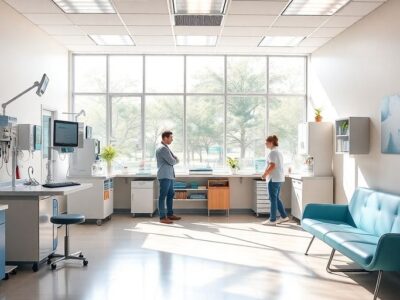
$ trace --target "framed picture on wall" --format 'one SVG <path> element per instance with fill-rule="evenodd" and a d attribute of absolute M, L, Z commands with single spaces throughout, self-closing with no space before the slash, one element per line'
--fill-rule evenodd
<path fill-rule="evenodd" d="M 387 154 L 400 154 L 400 95 L 395 95 L 391 96 L 388 96 L 383 99 L 381 106 L 381 152 Z"/>

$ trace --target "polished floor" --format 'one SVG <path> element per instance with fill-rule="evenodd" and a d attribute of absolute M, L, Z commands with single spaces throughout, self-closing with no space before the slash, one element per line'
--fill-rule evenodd
<path fill-rule="evenodd" d="M 93 224 L 76 225 L 71 228 L 71 244 L 72 250 L 82 249 L 89 260 L 89 267 L 83 267 L 78 263 L 71 263 L 54 271 L 43 265 L 37 273 L 33 273 L 29 267 L 20 268 L 17 274 L 6 281 L 0 282 L 0 300 L 25 300 L 41 299 L 45 300 L 70 299 L 98 300 L 109 299 L 117 300 L 132 299 L 200 299 L 204 300 L 259 299 L 371 299 L 377 274 L 332 275 L 325 272 L 325 266 L 331 250 L 319 241 L 315 242 L 308 257 L 303 254 L 311 236 L 301 230 L 297 224 L 290 223 L 276 227 L 266 227 L 259 224 L 261 220 L 250 215 L 216 216 L 212 217 L 188 215 L 173 225 L 163 225 L 158 223 L 156 218 L 133 218 L 128 215 L 114 215 L 112 220 L 99 227 Z M 379 299 L 400 299 L 400 274 L 384 274 Z M 349 265 L 343 256 L 337 255 L 334 265 Z"/>

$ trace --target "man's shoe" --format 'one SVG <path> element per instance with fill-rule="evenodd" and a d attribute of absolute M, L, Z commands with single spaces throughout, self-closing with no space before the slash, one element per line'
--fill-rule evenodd
<path fill-rule="evenodd" d="M 171 219 L 167 218 L 162 218 L 161 220 L 160 218 L 160 223 L 167 224 L 173 224 L 173 221 Z"/>
<path fill-rule="evenodd" d="M 288 217 L 284 218 L 281 218 L 277 220 L 278 225 L 279 224 L 284 223 L 290 221 L 290 218 Z"/>
<path fill-rule="evenodd" d="M 172 216 L 168 216 L 167 218 L 172 221 L 176 221 L 181 220 L 181 217 L 180 217 L 173 215 Z"/>
<path fill-rule="evenodd" d="M 275 226 L 277 225 L 277 221 L 272 221 L 268 219 L 268 220 L 265 221 L 261 223 L 262 225 L 269 226 Z"/>

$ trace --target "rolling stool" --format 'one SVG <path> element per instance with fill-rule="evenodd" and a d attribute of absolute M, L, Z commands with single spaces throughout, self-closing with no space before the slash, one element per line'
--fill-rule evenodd
<path fill-rule="evenodd" d="M 88 261 L 83 255 L 81 251 L 71 254 L 69 252 L 69 234 L 68 225 L 75 224 L 79 224 L 85 222 L 85 216 L 78 214 L 63 214 L 51 217 L 50 221 L 54 224 L 61 225 L 65 225 L 66 231 L 64 239 L 64 255 L 58 254 L 53 254 L 48 257 L 47 264 L 51 264 L 52 270 L 56 269 L 58 262 L 66 260 L 79 260 L 83 261 L 83 265 L 86 266 L 88 265 Z M 56 260 L 51 260 L 56 257 Z"/>

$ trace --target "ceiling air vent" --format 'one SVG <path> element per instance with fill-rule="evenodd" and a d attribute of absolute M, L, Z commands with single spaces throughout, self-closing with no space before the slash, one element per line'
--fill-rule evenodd
<path fill-rule="evenodd" d="M 175 15 L 175 25 L 178 26 L 220 26 L 222 21 L 223 16 L 221 15 Z"/>

